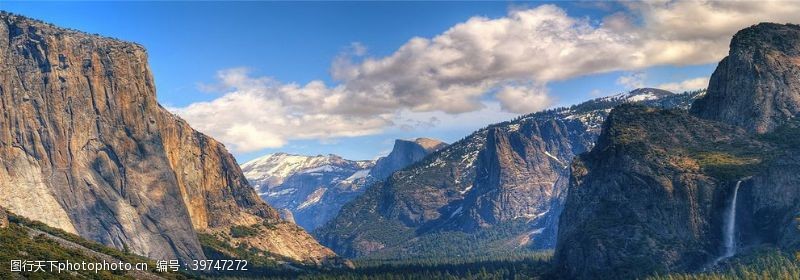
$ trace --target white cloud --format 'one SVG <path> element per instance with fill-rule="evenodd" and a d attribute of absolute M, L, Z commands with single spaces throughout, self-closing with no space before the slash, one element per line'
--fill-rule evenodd
<path fill-rule="evenodd" d="M 552 99 L 548 95 L 545 88 L 541 86 L 506 85 L 502 87 L 496 95 L 496 97 L 500 103 L 503 110 L 515 113 L 524 114 L 539 111 L 551 106 L 553 103 Z"/>
<path fill-rule="evenodd" d="M 233 69 L 219 72 L 218 77 L 222 86 L 232 90 L 221 97 L 211 101 L 195 103 L 183 108 L 171 108 L 172 111 L 189 121 L 196 129 L 210 134 L 228 145 L 236 152 L 249 152 L 272 147 L 280 147 L 294 139 L 310 139 L 329 140 L 333 138 L 359 136 L 377 133 L 391 124 L 389 115 L 380 114 L 363 116 L 330 113 L 331 108 L 340 94 L 336 89 L 327 88 L 319 82 L 311 82 L 303 86 L 292 84 L 281 84 L 265 78 L 252 78 L 248 76 L 246 69 Z"/>
<path fill-rule="evenodd" d="M 656 88 L 662 89 L 678 93 L 688 91 L 696 90 L 700 89 L 707 88 L 709 81 L 709 77 L 699 77 L 685 80 L 680 82 L 667 83 L 661 84 L 656 86 Z"/>
<path fill-rule="evenodd" d="M 363 45 L 355 43 L 332 61 L 331 74 L 338 84 L 329 85 L 316 81 L 301 85 L 248 76 L 246 71 L 239 69 L 220 73 L 220 81 L 229 92 L 216 100 L 194 104 L 174 110 L 195 126 L 240 151 L 279 146 L 293 139 L 324 139 L 377 133 L 393 124 L 392 120 L 400 114 L 421 114 L 433 112 L 460 114 L 485 110 L 487 98 L 495 98 L 503 110 L 518 113 L 541 109 L 551 102 L 546 90 L 548 82 L 613 71 L 638 71 L 655 65 L 690 65 L 716 62 L 726 54 L 729 40 L 736 31 L 761 21 L 800 22 L 800 2 L 766 1 L 753 2 L 668 1 L 622 2 L 624 10 L 607 16 L 598 22 L 588 18 L 571 17 L 554 4 L 527 9 L 511 9 L 506 17 L 497 18 L 473 17 L 431 38 L 413 38 L 386 57 L 369 57 Z M 634 87 L 638 84 L 636 79 L 620 81 Z M 673 88 L 686 88 L 694 85 L 675 84 Z"/>
<path fill-rule="evenodd" d="M 628 89 L 640 88 L 644 87 L 646 75 L 644 72 L 637 72 L 621 76 L 617 79 L 616 83 L 623 86 Z"/>

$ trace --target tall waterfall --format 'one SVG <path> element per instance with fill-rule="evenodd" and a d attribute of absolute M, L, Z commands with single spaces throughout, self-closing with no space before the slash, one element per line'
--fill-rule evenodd
<path fill-rule="evenodd" d="M 741 184 L 743 180 L 739 180 L 735 186 L 733 195 L 731 203 L 726 216 L 724 234 L 723 238 L 724 242 L 724 253 L 722 258 L 728 258 L 733 256 L 736 252 L 735 232 L 736 218 L 736 211 L 738 191 Z"/>
<path fill-rule="evenodd" d="M 735 228 L 736 230 L 736 212 L 738 192 L 740 186 L 743 180 L 738 180 L 735 186 L 731 203 L 725 214 L 724 223 L 724 230 L 723 234 L 724 248 L 723 254 L 713 261 L 710 267 L 717 266 L 715 265 L 724 259 L 729 258 L 735 255 L 736 251 Z"/>

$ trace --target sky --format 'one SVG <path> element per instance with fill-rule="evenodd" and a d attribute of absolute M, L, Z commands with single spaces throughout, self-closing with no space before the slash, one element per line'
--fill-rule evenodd
<path fill-rule="evenodd" d="M 608 2 L 210 2 L 0 2 L 0 9 L 83 31 L 140 43 L 147 48 L 160 103 L 201 131 L 223 142 L 241 163 L 273 151 L 311 155 L 332 153 L 351 159 L 373 159 L 388 152 L 396 138 L 432 137 L 451 143 L 484 126 L 548 108 L 564 106 L 641 87 L 659 87 L 677 92 L 705 88 L 717 62 L 726 55 L 731 36 L 738 30 L 762 21 L 800 23 L 800 2 L 694 1 Z"/>

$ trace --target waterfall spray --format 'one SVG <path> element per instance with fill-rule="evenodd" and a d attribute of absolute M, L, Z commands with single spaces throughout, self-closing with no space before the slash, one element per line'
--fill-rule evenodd
<path fill-rule="evenodd" d="M 742 182 L 740 179 L 735 186 L 732 201 L 727 213 L 724 236 L 724 253 L 722 258 L 728 258 L 733 256 L 736 252 L 735 232 L 736 220 L 736 211 L 738 191 Z"/>
<path fill-rule="evenodd" d="M 743 180 L 738 180 L 734 188 L 733 196 L 724 218 L 723 237 L 723 243 L 724 247 L 723 254 L 716 259 L 712 264 L 713 267 L 721 260 L 734 256 L 736 252 L 736 241 L 735 237 L 736 223 L 736 212 L 738 193 L 739 188 Z"/>

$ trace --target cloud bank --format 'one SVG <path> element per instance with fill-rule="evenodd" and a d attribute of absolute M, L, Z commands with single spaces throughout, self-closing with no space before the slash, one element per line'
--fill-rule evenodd
<path fill-rule="evenodd" d="M 394 125 L 393 118 L 402 112 L 461 114 L 483 110 L 487 99 L 497 101 L 503 111 L 522 114 L 541 110 L 554 104 L 546 84 L 580 76 L 616 71 L 636 71 L 658 65 L 692 65 L 718 62 L 726 53 L 731 36 L 738 30 L 762 21 L 785 22 L 800 22 L 800 2 L 761 1 L 755 2 L 656 1 L 642 3 L 621 2 L 624 9 L 599 19 L 572 17 L 556 5 L 545 5 L 528 9 L 511 9 L 504 18 L 473 17 L 431 38 L 414 37 L 386 57 L 369 57 L 363 45 L 354 43 L 347 52 L 333 60 L 331 70 L 335 85 L 314 81 L 304 85 L 284 83 L 261 77 L 252 77 L 244 68 L 219 72 L 220 87 L 228 90 L 224 95 L 214 100 L 171 109 L 199 129 L 221 140 L 238 152 L 248 152 L 270 147 L 279 147 L 294 139 L 324 139 L 374 134 Z M 705 84 L 707 79 L 662 85 L 672 91 Z M 619 84 L 637 85 L 635 76 Z"/>

